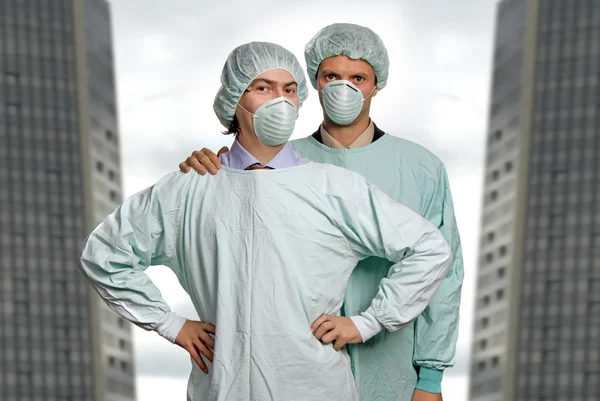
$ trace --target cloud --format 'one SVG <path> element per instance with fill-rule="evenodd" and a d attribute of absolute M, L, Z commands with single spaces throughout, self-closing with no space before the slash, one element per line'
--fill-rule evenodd
<path fill-rule="evenodd" d="M 189 376 L 191 369 L 191 361 L 188 353 L 180 347 L 160 337 L 155 332 L 148 332 L 138 329 L 135 334 L 135 347 L 134 351 L 135 359 L 136 375 L 147 377 L 179 379 L 184 379 Z"/>
<path fill-rule="evenodd" d="M 163 378 L 152 376 L 148 376 L 138 375 L 136 378 L 136 390 L 137 400 L 142 401 L 156 401 L 185 400 L 186 398 L 187 378 Z"/>
<path fill-rule="evenodd" d="M 464 377 L 468 376 L 469 372 L 469 367 L 470 363 L 469 359 L 470 355 L 470 343 L 466 341 L 459 341 L 457 345 L 457 357 L 455 366 L 446 370 L 443 377 Z"/>
<path fill-rule="evenodd" d="M 449 376 L 445 373 L 442 383 L 442 392 L 444 400 L 449 401 L 467 401 L 468 391 L 468 376 Z"/>

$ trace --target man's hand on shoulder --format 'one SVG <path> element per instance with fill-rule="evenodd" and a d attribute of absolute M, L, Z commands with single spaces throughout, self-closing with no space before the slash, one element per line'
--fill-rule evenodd
<path fill-rule="evenodd" d="M 230 150 L 226 147 L 222 147 L 216 155 L 210 149 L 204 148 L 199 151 L 195 151 L 183 162 L 179 164 L 179 168 L 183 173 L 187 173 L 192 169 L 204 176 L 208 171 L 211 175 L 217 174 L 217 170 L 221 168 L 221 164 L 218 157 L 222 154 Z"/>

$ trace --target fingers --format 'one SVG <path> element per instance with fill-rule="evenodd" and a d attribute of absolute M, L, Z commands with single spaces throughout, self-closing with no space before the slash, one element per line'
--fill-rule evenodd
<path fill-rule="evenodd" d="M 207 155 L 210 160 L 218 170 L 219 169 L 221 168 L 221 163 L 218 156 L 216 155 L 212 152 L 209 153 L 211 154 L 207 154 Z"/>
<path fill-rule="evenodd" d="M 199 337 L 202 342 L 210 347 L 210 349 L 214 349 L 214 340 L 207 332 L 203 331 L 202 330 L 199 334 Z"/>
<path fill-rule="evenodd" d="M 206 175 L 207 169 L 193 156 L 191 156 L 186 159 L 185 163 L 186 165 L 191 167 L 196 171 L 202 175 Z"/>
<path fill-rule="evenodd" d="M 321 341 L 325 344 L 329 344 L 333 343 L 334 350 L 339 351 L 346 345 L 349 343 L 349 340 L 339 328 L 334 328 L 321 337 Z"/>
<path fill-rule="evenodd" d="M 215 175 L 217 172 L 217 168 L 214 164 L 212 160 L 205 154 L 200 152 L 195 152 L 191 155 L 193 155 L 197 162 L 198 162 L 204 166 L 208 171 L 211 175 Z"/>
<path fill-rule="evenodd" d="M 184 173 L 188 173 L 190 169 L 188 165 L 184 162 L 183 162 L 179 164 L 180 171 Z"/>
<path fill-rule="evenodd" d="M 328 344 L 332 343 L 335 341 L 337 342 L 339 335 L 340 335 L 339 330 L 333 329 L 335 330 L 331 330 L 324 334 L 321 338 L 321 342 Z"/>
<path fill-rule="evenodd" d="M 204 148 L 199 151 L 194 151 L 191 156 L 188 157 L 185 162 L 179 164 L 179 167 L 182 172 L 186 173 L 190 171 L 190 167 L 202 175 L 205 175 L 208 171 L 212 175 L 217 174 L 217 170 L 223 167 L 218 157 L 222 154 L 230 150 L 226 147 L 222 147 L 219 151 L 218 155 L 215 155 L 210 149 Z"/>
<path fill-rule="evenodd" d="M 207 148 L 203 148 L 199 151 L 196 151 L 192 153 L 197 155 L 194 156 L 199 157 L 197 156 L 202 155 L 209 156 L 214 155 L 216 156 L 214 152 L 211 150 Z"/>
<path fill-rule="evenodd" d="M 349 341 L 347 337 L 343 334 L 340 326 L 339 325 L 341 322 L 336 317 L 323 314 L 311 326 L 311 330 L 316 338 L 325 344 L 329 344 L 333 343 L 333 348 L 337 351 L 341 350 Z"/>
<path fill-rule="evenodd" d="M 327 333 L 335 328 L 334 324 L 330 321 L 326 321 L 318 327 L 314 335 L 318 340 L 322 340 L 323 336 Z"/>
<path fill-rule="evenodd" d="M 194 156 L 201 162 L 203 166 L 207 168 L 211 175 L 215 175 L 217 172 L 217 170 L 221 168 L 221 164 L 219 159 L 217 155 L 208 148 L 204 148 L 200 151 L 197 151 L 192 154 Z M 221 147 L 221 152 L 223 149 Z"/>
<path fill-rule="evenodd" d="M 324 334 L 320 339 L 322 343 L 327 344 L 333 344 L 334 350 L 339 351 L 348 343 L 348 339 L 343 334 L 339 328 L 334 328 Z M 327 321 L 324 325 L 328 325 Z"/>
<path fill-rule="evenodd" d="M 333 346 L 334 350 L 339 351 L 348 343 L 344 338 L 343 336 L 337 336 L 337 337 L 334 342 Z"/>
<path fill-rule="evenodd" d="M 194 360 L 198 365 L 202 371 L 206 374 L 208 373 L 208 369 L 200 356 L 197 352 L 194 346 L 191 347 L 187 348 L 188 351 Z"/>
<path fill-rule="evenodd" d="M 329 315 L 323 314 L 316 320 L 315 320 L 311 326 L 311 332 L 314 334 L 319 326 L 323 323 L 329 319 Z"/>
<path fill-rule="evenodd" d="M 205 357 L 212 363 L 213 361 L 213 354 L 211 350 L 204 344 L 200 338 L 199 338 L 194 341 L 194 347 Z"/>
<path fill-rule="evenodd" d="M 216 329 L 214 325 L 210 323 L 204 322 L 201 323 L 203 324 L 202 326 L 203 330 L 214 335 L 216 334 Z"/>

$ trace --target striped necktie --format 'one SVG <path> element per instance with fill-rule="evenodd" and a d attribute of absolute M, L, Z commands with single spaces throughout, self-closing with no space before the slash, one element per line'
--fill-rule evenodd
<path fill-rule="evenodd" d="M 267 166 L 263 166 L 259 163 L 256 163 L 246 168 L 245 170 L 271 170 L 274 168 Z"/>

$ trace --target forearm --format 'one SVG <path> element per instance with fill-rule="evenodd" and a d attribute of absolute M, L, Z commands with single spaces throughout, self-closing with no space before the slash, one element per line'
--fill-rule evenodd
<path fill-rule="evenodd" d="M 441 382 L 443 370 L 454 365 L 458 335 L 461 292 L 464 275 L 463 257 L 459 232 L 457 227 L 452 198 L 446 173 L 442 170 L 438 189 L 425 215 L 440 231 L 450 246 L 454 259 L 451 271 L 446 276 L 425 310 L 417 319 L 415 323 L 415 333 L 413 362 L 419 369 L 419 377 L 418 388 L 428 392 L 441 392 Z"/>
<path fill-rule="evenodd" d="M 382 280 L 377 294 L 371 305 L 371 309 L 376 319 L 389 331 L 395 331 L 408 325 L 422 313 L 447 273 L 452 263 L 452 258 L 448 245 L 440 234 L 432 231 L 428 234 L 423 235 L 410 254 L 393 265 L 387 278 Z M 397 255 L 393 256 L 397 259 Z"/>
<path fill-rule="evenodd" d="M 369 312 L 387 331 L 395 331 L 411 323 L 425 308 L 441 282 L 448 273 L 452 264 L 452 253 L 447 242 L 438 229 L 428 221 L 410 209 L 395 202 L 375 187 L 371 187 L 372 197 L 368 202 L 362 201 L 358 209 L 364 211 L 357 216 L 362 219 L 357 222 L 355 231 L 360 237 L 361 242 L 372 255 L 387 259 L 393 263 L 387 276 L 381 280 L 378 291 L 371 304 Z"/>
<path fill-rule="evenodd" d="M 419 367 L 419 377 L 417 382 L 416 389 L 419 390 L 434 394 L 439 394 L 443 391 L 441 386 L 443 375 L 443 371 L 441 370 L 427 368 L 423 367 Z"/>
<path fill-rule="evenodd" d="M 82 249 L 79 267 L 94 289 L 114 312 L 145 330 L 156 330 L 170 341 L 174 341 L 174 332 L 182 327 L 183 320 L 171 312 L 170 308 L 163 298 L 160 291 L 145 272 L 149 265 L 158 263 L 172 266 L 175 259 L 172 252 L 175 236 L 178 224 L 172 219 L 176 214 L 176 207 L 166 207 L 167 212 L 163 213 L 160 207 L 171 206 L 166 202 L 157 198 L 160 191 L 155 188 L 149 188 L 128 199 L 88 236 Z"/>
<path fill-rule="evenodd" d="M 358 330 L 364 343 L 375 336 L 384 329 L 383 325 L 377 320 L 373 314 L 373 312 L 370 307 L 368 310 L 364 312 L 357 316 L 351 316 L 350 318 L 354 323 Z"/>
<path fill-rule="evenodd" d="M 104 255 L 106 250 L 101 246 L 104 241 L 100 241 L 92 234 L 88 240 L 82 252 L 80 268 L 94 289 L 106 303 L 110 309 L 125 319 L 146 330 L 155 330 L 162 336 L 174 342 L 173 334 L 180 329 L 185 319 L 179 317 L 172 312 L 162 297 L 158 289 L 144 272 L 126 264 L 129 258 L 116 262 L 114 258 L 118 258 L 118 255 L 104 261 L 97 255 Z"/>
<path fill-rule="evenodd" d="M 417 388 L 429 392 L 441 392 L 441 383 L 443 370 L 455 364 L 456 346 L 458 337 L 460 304 L 462 281 L 462 254 L 458 252 L 455 259 L 453 269 L 444 280 L 425 310 L 417 319 L 415 323 L 415 334 L 413 363 L 419 367 L 419 382 Z"/>
<path fill-rule="evenodd" d="M 156 326 L 154 330 L 160 335 L 171 342 L 174 343 L 177 336 L 181 330 L 187 319 L 178 315 L 173 312 L 168 312 L 163 320 L 159 322 Z"/>

